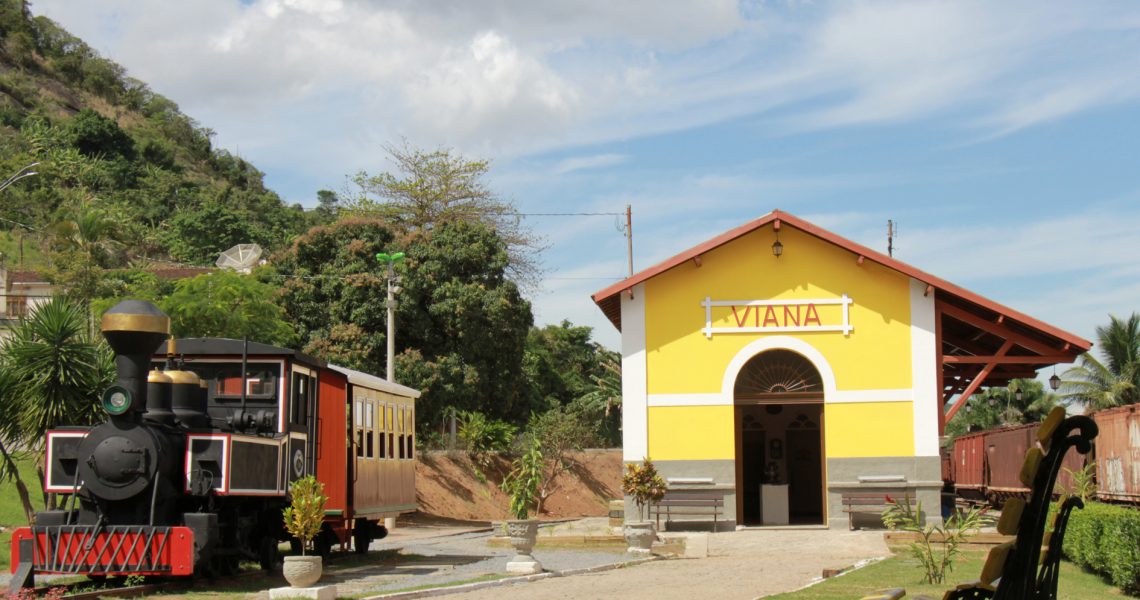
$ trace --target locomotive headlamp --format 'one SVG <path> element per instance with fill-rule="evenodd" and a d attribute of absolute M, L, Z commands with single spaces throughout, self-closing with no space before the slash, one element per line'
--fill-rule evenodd
<path fill-rule="evenodd" d="M 117 385 L 109 387 L 104 393 L 102 400 L 102 406 L 107 413 L 113 416 L 117 416 L 123 414 L 129 410 L 133 401 L 132 395 L 129 390 Z"/>

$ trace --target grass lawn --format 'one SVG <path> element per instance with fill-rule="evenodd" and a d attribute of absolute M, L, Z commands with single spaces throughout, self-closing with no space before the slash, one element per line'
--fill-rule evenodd
<path fill-rule="evenodd" d="M 938 599 L 948 589 L 959 583 L 973 580 L 980 571 L 984 560 L 985 552 L 968 552 L 956 563 L 954 571 L 946 577 L 950 583 L 934 585 L 918 583 L 922 578 L 922 566 L 907 554 L 898 554 L 893 557 L 802 590 L 769 597 L 774 600 L 856 600 L 876 590 L 894 587 L 905 587 L 908 599 L 921 593 Z M 1059 583 L 1058 600 L 1078 600 L 1119 599 L 1128 597 L 1118 589 L 1104 582 L 1096 575 L 1084 571 L 1068 562 L 1063 562 Z"/>
<path fill-rule="evenodd" d="M 0 483 L 0 524 L 5 530 L 0 533 L 0 569 L 6 572 L 9 564 L 11 528 L 28 525 L 14 481 Z M 42 490 L 35 471 L 35 462 L 29 457 L 15 458 L 22 479 L 27 488 L 35 509 L 40 511 L 43 507 Z"/>

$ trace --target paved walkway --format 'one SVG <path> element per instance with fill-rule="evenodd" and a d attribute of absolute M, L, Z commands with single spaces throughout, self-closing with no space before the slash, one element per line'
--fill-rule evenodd
<path fill-rule="evenodd" d="M 327 572 L 321 581 L 322 585 L 336 583 L 338 596 L 377 594 L 404 589 L 437 586 L 497 577 L 506 573 L 506 564 L 515 553 L 508 547 L 488 545 L 493 533 L 487 528 L 445 526 L 435 527 L 408 527 L 395 529 L 390 536 L 371 545 L 370 550 L 396 549 L 404 556 L 414 556 L 413 560 L 396 565 L 369 565 Z M 548 571 L 564 571 L 594 568 L 623 563 L 641 558 L 627 554 L 622 548 L 536 550 L 534 555 Z M 556 527 L 547 526 L 539 530 L 548 535 Z M 572 529 L 581 534 L 582 528 L 576 525 Z M 559 526 L 559 530 L 570 531 L 571 527 Z"/>
<path fill-rule="evenodd" d="M 530 600 L 548 600 L 620 598 L 624 600 L 665 600 L 750 599 L 800 588 L 817 578 L 825 568 L 841 568 L 869 558 L 887 556 L 889 552 L 879 531 L 787 530 L 746 530 L 714 534 L 709 537 L 709 557 L 701 559 L 677 559 L 645 563 L 623 569 L 548 579 L 439 597 L 467 600 L 500 600 L 505 597 L 526 598 Z M 536 551 L 535 556 L 543 561 L 542 553 Z"/>
<path fill-rule="evenodd" d="M 437 592 L 432 596 L 460 600 L 501 600 L 508 598 L 555 600 L 606 598 L 669 600 L 749 599 L 800 588 L 819 577 L 823 569 L 845 567 L 865 559 L 889 555 L 881 531 L 756 529 L 707 535 L 708 557 L 629 563 L 641 559 L 616 548 L 535 549 L 534 555 L 549 572 L 576 571 L 580 574 L 499 585 L 463 593 Z M 371 550 L 396 549 L 409 560 L 326 571 L 321 584 L 336 583 L 339 596 L 365 597 L 414 588 L 420 589 L 502 577 L 512 552 L 509 548 L 488 545 L 492 532 L 485 527 L 443 523 L 397 527 L 388 538 L 372 543 Z M 539 535 L 603 535 L 609 532 L 603 520 L 587 520 L 542 528 Z M 609 569 L 595 572 L 581 572 L 589 569 Z M 256 596 L 268 598 L 267 591 Z"/>

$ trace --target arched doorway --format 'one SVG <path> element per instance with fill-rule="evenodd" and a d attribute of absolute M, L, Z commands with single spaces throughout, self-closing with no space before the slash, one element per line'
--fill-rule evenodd
<path fill-rule="evenodd" d="M 824 473 L 823 418 L 824 387 L 820 373 L 808 359 L 796 352 L 784 349 L 772 349 L 760 353 L 748 360 L 738 373 L 733 389 L 736 439 L 737 522 L 745 525 L 826 524 Z"/>

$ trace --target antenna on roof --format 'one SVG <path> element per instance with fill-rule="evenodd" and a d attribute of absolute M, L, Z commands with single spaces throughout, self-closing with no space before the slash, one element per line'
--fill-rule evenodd
<path fill-rule="evenodd" d="M 893 240 L 897 233 L 897 224 L 889 219 L 888 222 L 887 236 L 888 246 L 888 256 L 893 257 Z"/>
<path fill-rule="evenodd" d="M 238 244 L 221 253 L 215 264 L 219 268 L 232 270 L 246 274 L 249 274 L 253 266 L 257 264 L 262 252 L 262 248 L 256 244 Z"/>

